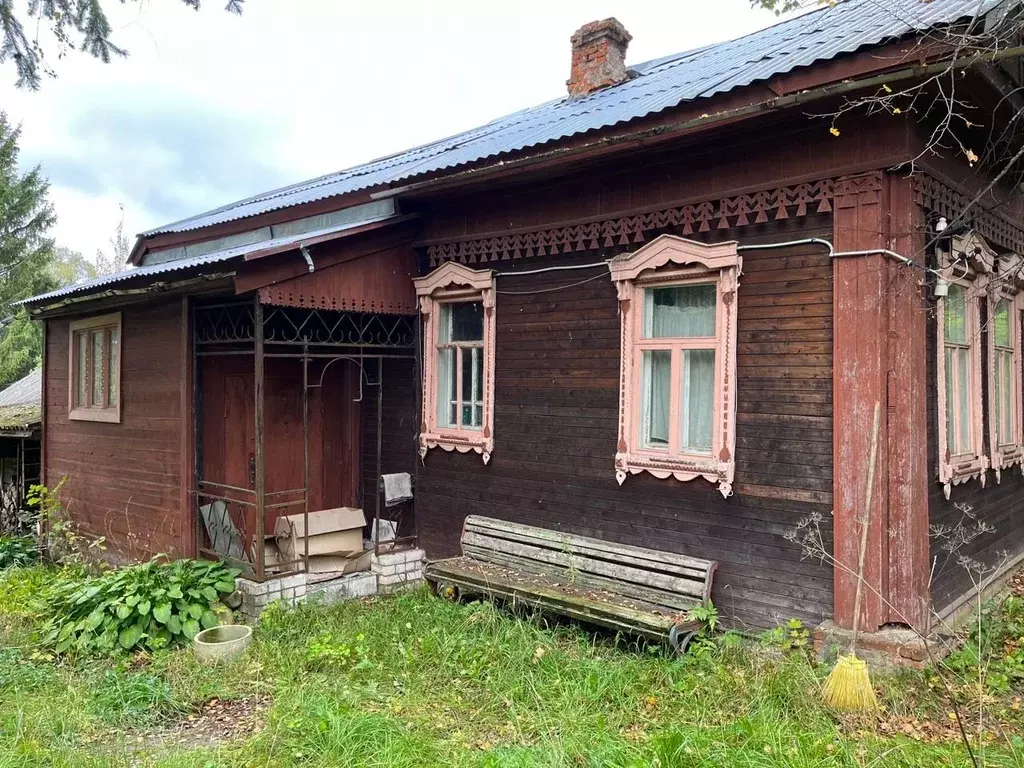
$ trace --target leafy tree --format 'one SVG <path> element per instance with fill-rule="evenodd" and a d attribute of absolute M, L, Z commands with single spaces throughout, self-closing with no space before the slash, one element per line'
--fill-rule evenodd
<path fill-rule="evenodd" d="M 17 301 L 54 288 L 57 283 L 50 268 L 53 257 L 53 241 L 47 235 L 55 220 L 53 208 L 47 199 L 48 184 L 37 167 L 22 175 L 18 167 L 20 129 L 11 125 L 5 113 L 0 113 L 0 386 L 4 386 L 25 375 L 41 362 L 41 331 L 37 324 L 31 321 L 22 307 L 16 305 Z"/>
<path fill-rule="evenodd" d="M 85 258 L 82 253 L 63 246 L 57 246 L 54 251 L 54 257 L 50 268 L 52 276 L 58 286 L 69 286 L 95 278 L 100 274 L 96 265 Z"/>
<path fill-rule="evenodd" d="M 95 268 L 97 275 L 104 275 L 111 274 L 130 268 L 127 263 L 131 253 L 132 245 L 131 241 L 125 234 L 124 205 L 120 205 L 121 215 L 114 234 L 109 241 L 111 250 L 109 254 L 102 249 L 97 249 L 95 260 Z"/>
<path fill-rule="evenodd" d="M 47 28 L 53 37 L 59 59 L 70 51 L 79 51 L 107 63 L 114 57 L 124 57 L 129 53 L 111 40 L 112 29 L 101 0 L 31 0 L 25 4 L 17 0 L 0 0 L 0 63 L 13 62 L 17 73 L 17 87 L 35 90 L 41 86 L 41 74 L 55 75 L 47 65 L 38 30 Z M 236 14 L 241 13 L 243 0 L 227 0 L 226 10 Z M 202 0 L 180 0 L 198 11 Z M 119 0 L 123 5 L 127 2 L 140 3 L 144 0 Z"/>

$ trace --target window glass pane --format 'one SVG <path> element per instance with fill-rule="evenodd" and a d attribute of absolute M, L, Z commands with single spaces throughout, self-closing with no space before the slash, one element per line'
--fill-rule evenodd
<path fill-rule="evenodd" d="M 683 452 L 709 453 L 712 449 L 712 431 L 714 407 L 715 350 L 685 350 L 682 386 L 682 417 L 680 446 Z"/>
<path fill-rule="evenodd" d="M 956 390 L 955 385 L 956 371 L 955 360 L 957 348 L 948 346 L 945 350 L 946 423 L 947 450 L 952 455 L 958 454 L 958 445 L 956 411 Z"/>
<path fill-rule="evenodd" d="M 1002 299 L 996 305 L 993 320 L 994 343 L 998 346 L 1007 347 L 1011 347 L 1010 332 L 1010 304 L 1008 300 Z"/>
<path fill-rule="evenodd" d="M 92 359 L 93 363 L 92 374 L 92 398 L 91 403 L 95 406 L 102 406 L 103 402 L 103 376 L 106 363 L 104 345 L 104 339 L 105 331 L 93 331 L 91 335 L 92 341 Z"/>
<path fill-rule="evenodd" d="M 966 454 L 972 451 L 970 439 L 970 404 L 969 351 L 965 349 L 956 349 L 957 365 L 957 375 L 959 382 L 957 397 L 958 449 L 957 453 Z"/>
<path fill-rule="evenodd" d="M 438 349 L 437 394 L 437 421 L 439 427 L 450 427 L 455 425 L 456 393 L 455 386 L 456 382 L 455 349 Z"/>
<path fill-rule="evenodd" d="M 641 443 L 644 448 L 667 448 L 669 441 L 670 384 L 671 372 L 671 350 L 644 350 L 642 364 L 641 401 Z"/>
<path fill-rule="evenodd" d="M 110 406 L 116 406 L 119 401 L 119 356 L 120 352 L 119 335 L 119 329 L 115 328 L 110 330 L 110 347 L 108 385 L 108 395 Z"/>
<path fill-rule="evenodd" d="M 468 302 L 448 305 L 450 314 L 450 341 L 483 341 L 483 307 L 481 302 Z"/>
<path fill-rule="evenodd" d="M 715 335 L 717 288 L 716 284 L 698 284 L 645 290 L 644 315 L 644 338 L 654 338 L 706 337 Z"/>
<path fill-rule="evenodd" d="M 463 355 L 462 388 L 463 401 L 462 410 L 462 426 L 466 428 L 479 429 L 482 423 L 482 418 L 478 419 L 477 414 L 482 414 L 482 394 L 483 360 L 482 349 L 475 347 L 461 350 Z"/>
<path fill-rule="evenodd" d="M 1013 431 L 1013 393 L 1012 374 L 1013 356 L 1012 352 L 1004 351 L 997 353 L 996 366 L 995 400 L 997 404 L 997 445 L 1007 445 L 1015 442 Z"/>
<path fill-rule="evenodd" d="M 76 332 L 75 337 L 76 359 L 76 397 L 75 406 L 88 406 L 87 388 L 88 362 L 88 335 L 83 332 Z"/>
<path fill-rule="evenodd" d="M 950 284 L 948 290 L 948 294 L 944 302 L 945 330 L 945 337 L 948 342 L 967 343 L 966 303 L 964 287 L 954 284 Z"/>

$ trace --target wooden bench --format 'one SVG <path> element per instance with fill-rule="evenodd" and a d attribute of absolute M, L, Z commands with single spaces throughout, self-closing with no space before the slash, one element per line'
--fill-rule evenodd
<path fill-rule="evenodd" d="M 452 597 L 479 595 L 523 604 L 630 634 L 667 642 L 681 654 L 702 623 L 687 618 L 688 610 L 708 603 L 716 562 L 650 549 L 630 546 L 474 515 L 466 518 L 461 541 L 463 556 L 427 563 L 424 576 L 436 594 Z"/>

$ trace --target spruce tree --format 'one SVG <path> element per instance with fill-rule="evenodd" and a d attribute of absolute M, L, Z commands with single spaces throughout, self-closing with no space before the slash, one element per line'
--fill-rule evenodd
<path fill-rule="evenodd" d="M 47 198 L 48 184 L 37 167 L 24 174 L 18 166 L 20 128 L 12 126 L 4 113 L 0 113 L 0 389 L 28 373 L 41 362 L 41 329 L 16 302 L 57 287 L 52 268 L 54 245 L 47 233 L 56 220 L 53 209 Z"/>

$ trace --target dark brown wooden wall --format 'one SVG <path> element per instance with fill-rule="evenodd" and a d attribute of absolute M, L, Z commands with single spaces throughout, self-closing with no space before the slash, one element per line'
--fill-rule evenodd
<path fill-rule="evenodd" d="M 928 462 L 932 482 L 929 495 L 929 523 L 932 528 L 931 553 L 934 563 L 931 591 L 933 609 L 940 614 L 974 590 L 971 575 L 959 561 L 961 555 L 988 567 L 1002 563 L 1005 555 L 1014 556 L 1024 551 L 1024 480 L 1019 466 L 1002 473 L 1001 483 L 996 484 L 994 472 L 988 471 L 985 488 L 975 479 L 953 487 L 948 502 L 938 479 L 938 439 L 937 322 L 933 311 L 929 315 L 927 364 Z M 969 529 L 975 527 L 977 521 L 991 526 L 994 530 L 976 538 L 952 552 L 936 534 L 936 526 L 947 530 L 962 525 Z M 983 375 L 982 391 L 986 450 L 988 445 L 988 379 Z M 983 329 L 983 370 L 987 370 L 987 340 Z"/>
<path fill-rule="evenodd" d="M 354 402 L 358 393 L 358 368 L 346 361 L 337 361 L 324 368 L 324 360 L 312 360 L 309 364 L 308 424 L 309 506 L 311 511 L 344 506 L 355 506 L 359 504 L 360 408 Z M 201 357 L 201 454 L 204 480 L 245 488 L 253 488 L 250 468 L 255 448 L 253 373 L 253 356 Z M 268 358 L 265 363 L 265 486 L 268 494 L 303 488 L 302 363 L 298 359 Z M 278 516 L 300 512 L 301 506 L 267 511 L 266 530 L 272 531 Z M 255 515 L 247 514 L 244 522 L 236 520 L 241 530 L 251 536 L 255 531 Z"/>
<path fill-rule="evenodd" d="M 734 496 L 724 500 L 713 485 L 701 480 L 684 483 L 637 474 L 618 487 L 613 469 L 617 432 L 620 327 L 614 288 L 608 276 L 558 292 L 517 297 L 499 292 L 537 290 L 570 283 L 600 272 L 571 272 L 498 278 L 497 317 L 495 451 L 486 467 L 478 455 L 431 450 L 417 475 L 417 515 L 424 546 L 433 557 L 456 553 L 464 516 L 481 514 L 717 560 L 720 564 L 712 598 L 733 625 L 755 627 L 774 626 L 792 616 L 813 623 L 832 614 L 832 569 L 802 558 L 800 548 L 785 538 L 806 516 L 818 515 L 826 547 L 831 547 L 832 454 L 832 265 L 823 247 L 811 245 L 768 251 L 745 251 L 739 295 L 737 461 Z M 828 216 L 715 233 L 751 244 L 833 234 Z M 558 257 L 495 265 L 500 269 L 529 269 L 565 262 Z M 609 254 L 593 251 L 572 256 L 582 264 Z"/>
<path fill-rule="evenodd" d="M 181 396 L 182 324 L 180 300 L 122 308 L 122 419 L 120 424 L 68 420 L 68 366 L 69 320 L 62 318 L 46 320 L 45 435 L 46 479 L 51 488 L 66 476 L 62 494 L 63 503 L 86 534 L 107 537 L 107 556 L 116 560 L 162 553 L 179 554 L 188 550 L 189 529 L 183 523 L 181 512 L 181 453 L 182 439 Z"/>
<path fill-rule="evenodd" d="M 418 391 L 416 381 L 418 375 L 414 359 L 392 359 L 383 361 L 381 425 L 381 474 L 403 472 L 415 475 L 417 426 L 416 421 Z M 361 465 L 361 502 L 368 521 L 373 517 L 376 502 L 378 470 L 377 459 L 377 401 L 378 387 L 364 385 L 363 401 L 361 405 L 363 429 Z M 367 363 L 367 375 L 373 380 L 378 380 L 377 362 Z M 401 535 L 412 534 L 404 526 Z M 411 525 L 411 515 L 407 515 L 408 519 L 405 523 Z"/>

